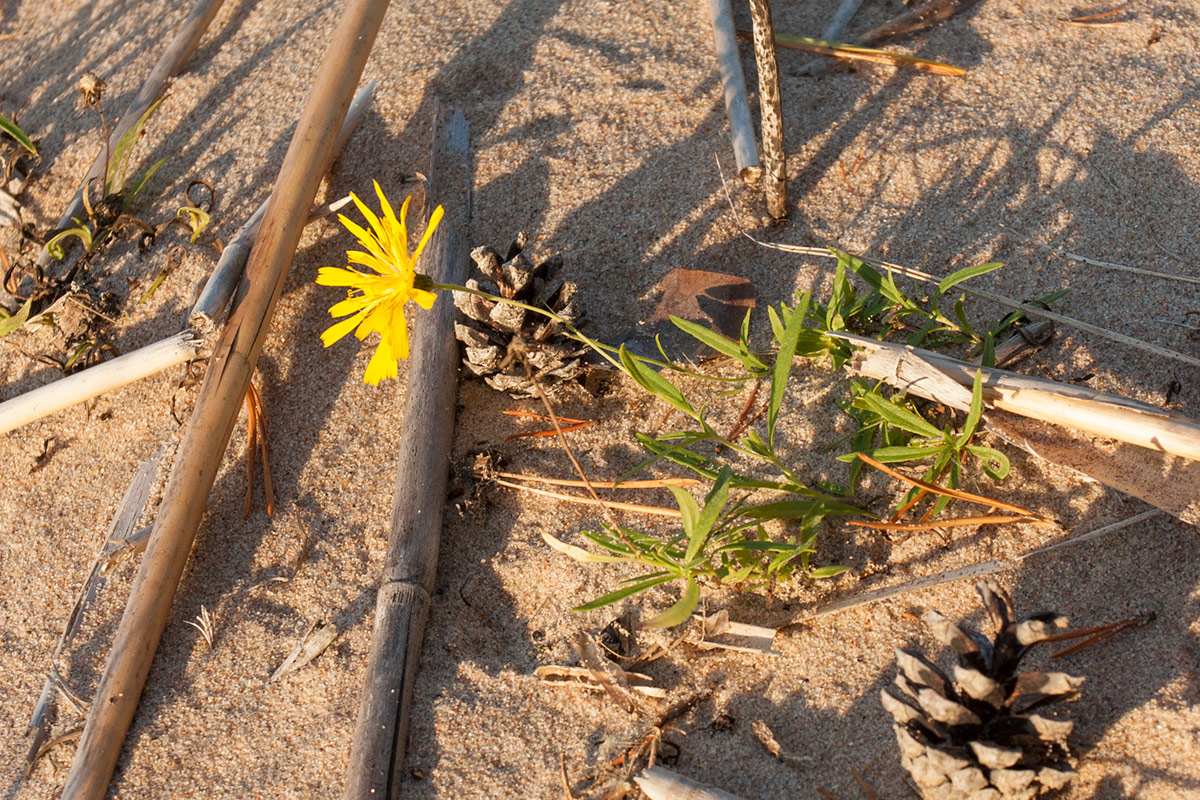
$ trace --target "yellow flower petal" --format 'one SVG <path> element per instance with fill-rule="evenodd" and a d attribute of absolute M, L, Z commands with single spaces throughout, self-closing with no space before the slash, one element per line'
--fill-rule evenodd
<path fill-rule="evenodd" d="M 362 320 L 366 315 L 366 311 L 336 323 L 324 331 L 321 335 L 322 341 L 326 348 L 343 338 L 355 328 Z"/>
<path fill-rule="evenodd" d="M 428 310 L 432 308 L 437 298 L 435 293 L 419 289 L 413 289 L 411 295 L 412 299 L 423 309 Z"/>
<path fill-rule="evenodd" d="M 415 263 L 418 259 L 425 246 L 432 236 L 442 218 L 444 212 L 443 207 L 439 205 L 431 215 L 429 223 L 412 257 L 412 262 Z"/>

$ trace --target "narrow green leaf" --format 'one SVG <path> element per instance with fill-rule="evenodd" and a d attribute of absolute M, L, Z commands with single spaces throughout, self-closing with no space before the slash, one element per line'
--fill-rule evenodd
<path fill-rule="evenodd" d="M 678 328 L 694 338 L 718 352 L 738 360 L 742 360 L 742 355 L 737 343 L 727 338 L 721 334 L 692 321 L 680 318 L 672 315 L 668 318 Z"/>
<path fill-rule="evenodd" d="M 4 337 L 23 326 L 28 320 L 31 311 L 32 301 L 31 297 L 15 313 L 10 316 L 0 308 L 0 313 L 5 314 L 4 318 L 0 318 L 0 338 Z"/>
<path fill-rule="evenodd" d="M 838 460 L 847 463 L 856 462 L 859 452 L 861 452 L 882 463 L 898 463 L 907 461 L 918 460 L 934 456 L 942 452 L 947 445 L 914 446 L 895 446 L 883 447 L 870 450 L 858 451 L 838 456 Z"/>
<path fill-rule="evenodd" d="M 985 367 L 996 367 L 995 346 L 995 338 L 993 333 L 989 332 L 984 335 L 983 340 L 982 353 L 980 359 L 980 363 Z"/>
<path fill-rule="evenodd" d="M 957 441 L 957 448 L 961 449 L 967 445 L 976 430 L 982 415 L 982 383 L 981 370 L 977 369 L 973 381 L 972 398 L 966 422 Z"/>
<path fill-rule="evenodd" d="M 827 579 L 843 573 L 850 568 L 847 566 L 827 566 L 812 570 L 808 576 L 814 579 Z"/>
<path fill-rule="evenodd" d="M 995 270 L 1005 265 L 999 262 L 991 262 L 961 269 L 956 271 L 942 280 L 937 286 L 937 294 L 941 295 L 954 286 L 972 278 Z"/>
<path fill-rule="evenodd" d="M 36 146 L 20 127 L 3 114 L 0 114 L 0 130 L 9 135 L 30 153 L 36 156 L 37 152 Z"/>
<path fill-rule="evenodd" d="M 779 339 L 779 348 L 773 369 L 768 409 L 767 438 L 767 446 L 773 450 L 774 438 L 779 413 L 797 348 L 798 341 L 809 299 L 807 293 L 802 299 L 803 307 L 797 307 L 788 319 L 782 335 Z"/>
<path fill-rule="evenodd" d="M 167 160 L 167 158 L 163 158 L 150 167 L 144 174 L 133 190 L 129 194 L 125 204 L 132 203 L 144 186 L 150 179 Z"/>
<path fill-rule="evenodd" d="M 697 527 L 697 521 L 700 517 L 700 508 L 697 502 L 685 489 L 675 486 L 666 487 L 672 492 L 679 507 L 684 531 L 690 540 Z"/>
<path fill-rule="evenodd" d="M 939 439 L 944 438 L 943 432 L 917 414 L 872 392 L 863 395 L 855 400 L 855 405 L 872 411 L 884 419 L 888 424 L 921 436 Z"/>
<path fill-rule="evenodd" d="M 854 515 L 863 513 L 861 509 L 832 500 L 818 499 L 805 501 L 781 501 L 748 507 L 742 510 L 741 515 L 753 519 L 799 519 L 818 513 L 822 516 L 835 515 Z"/>
<path fill-rule="evenodd" d="M 628 351 L 623 344 L 619 351 L 619 358 L 622 366 L 626 373 L 645 390 L 677 408 L 694 419 L 699 420 L 699 416 L 677 387 L 658 373 L 635 358 Z"/>
<path fill-rule="evenodd" d="M 677 576 L 670 574 L 657 574 L 648 578 L 639 581 L 574 608 L 577 611 L 587 611 L 613 604 L 627 597 L 655 586 L 675 579 Z"/>
<path fill-rule="evenodd" d="M 653 628 L 667 628 L 676 626 L 688 620 L 699 603 L 700 590 L 694 579 L 689 578 L 684 594 L 680 599 L 666 611 L 646 621 L 643 625 Z"/>
<path fill-rule="evenodd" d="M 689 541 L 684 560 L 686 564 L 691 565 L 693 561 L 702 550 L 708 539 L 727 501 L 729 489 L 729 485 L 732 475 L 730 468 L 726 466 L 720 472 L 713 488 L 706 497 L 704 507 L 694 525 L 693 529 L 689 534 Z"/>

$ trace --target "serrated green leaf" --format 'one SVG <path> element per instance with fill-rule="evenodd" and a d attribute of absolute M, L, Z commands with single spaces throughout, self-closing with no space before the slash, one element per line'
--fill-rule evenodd
<path fill-rule="evenodd" d="M 646 621 L 643 625 L 653 628 L 667 628 L 676 626 L 688 620 L 699 603 L 700 590 L 694 579 L 689 578 L 686 588 L 682 597 L 666 611 Z"/>
<path fill-rule="evenodd" d="M 937 286 L 937 294 L 941 295 L 954 286 L 972 278 L 995 270 L 1003 266 L 1001 262 L 991 262 L 961 269 L 956 271 L 942 280 Z"/>

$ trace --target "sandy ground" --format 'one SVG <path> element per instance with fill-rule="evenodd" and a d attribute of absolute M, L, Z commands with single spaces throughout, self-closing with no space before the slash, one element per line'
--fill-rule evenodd
<path fill-rule="evenodd" d="M 835 245 L 940 273 L 990 259 L 1009 265 L 979 284 L 1018 299 L 1069 287 L 1061 312 L 1196 356 L 1198 344 L 1178 325 L 1199 303 L 1191 286 L 1071 262 L 1042 246 L 1194 277 L 1200 157 L 1194 146 L 1200 17 L 1189 3 L 1130 2 L 1124 24 L 1090 29 L 1062 21 L 1109 5 L 990 0 L 898 48 L 969 68 L 958 80 L 871 66 L 797 78 L 804 54 L 781 54 L 792 220 L 782 228 L 763 227 L 760 201 L 740 186 L 735 198 L 761 237 L 790 244 Z M 594 335 L 613 340 L 654 309 L 656 282 L 676 266 L 726 271 L 752 279 L 762 304 L 828 285 L 830 263 L 761 249 L 741 236 L 725 202 L 713 155 L 732 163 L 707 19 L 700 2 L 455 1 L 393 4 L 365 73 L 380 82 L 376 101 L 321 194 L 369 193 L 372 178 L 398 199 L 425 168 L 433 97 L 463 109 L 471 125 L 475 175 L 474 243 L 502 246 L 526 228 L 535 255 L 562 253 L 587 305 Z M 241 517 L 246 426 L 237 427 L 112 786 L 119 797 L 336 797 L 343 785 L 389 515 L 404 379 L 375 389 L 361 383 L 367 357 L 348 342 L 323 350 L 318 337 L 336 293 L 313 285 L 318 266 L 340 264 L 350 238 L 328 220 L 310 226 L 302 240 L 257 372 L 269 416 L 277 511 Z M 974 589 L 963 581 L 805 624 L 788 624 L 818 603 L 1061 539 L 1056 530 L 1006 529 L 889 541 L 831 524 L 819 541 L 818 562 L 852 567 L 834 582 L 781 589 L 771 597 L 706 590 L 705 602 L 742 620 L 781 627 L 776 656 L 702 653 L 684 645 L 647 669 L 674 699 L 712 690 L 666 737 L 681 749 L 675 769 L 748 798 L 862 797 L 850 771 L 857 768 L 881 798 L 910 796 L 877 691 L 893 679 L 893 643 L 933 648 L 916 617 L 927 607 L 979 621 Z M 631 716 L 601 697 L 541 686 L 531 675 L 538 665 L 572 663 L 571 633 L 602 628 L 614 613 L 570 611 L 635 572 L 581 566 L 548 550 L 542 531 L 570 540 L 600 519 L 589 510 L 485 487 L 463 511 L 450 509 L 413 711 L 405 797 L 561 797 L 560 755 L 578 792 L 591 771 L 646 729 L 660 705 Z M 1120 533 L 1001 574 L 1021 610 L 1058 609 L 1082 627 L 1153 611 L 1155 620 L 1065 660 L 1062 668 L 1087 676 L 1086 692 L 1069 709 L 1085 751 L 1069 799 L 1200 797 L 1200 570 L 1195 529 L 1162 516 Z M 25 729 L 69 610 L 125 487 L 145 459 L 178 437 L 195 389 L 181 367 L 0 437 L 0 587 L 0 788 L 7 799 L 58 796 L 74 745 L 57 747 L 24 778 Z M 148 130 L 137 164 L 167 159 L 139 202 L 142 215 L 156 223 L 173 215 L 191 178 L 212 180 L 219 192 L 210 233 L 226 240 L 268 192 L 341 4 L 229 0 Z M 75 113 L 75 84 L 86 69 L 107 80 L 110 115 L 125 106 L 183 13 L 175 2 L 0 0 L 0 107 L 40 140 L 44 158 L 22 200 L 40 231 L 52 223 L 98 148 L 95 116 Z M 119 298 L 111 342 L 122 353 L 180 330 L 195 287 L 214 263 L 211 248 L 188 246 L 183 264 L 144 305 L 136 301 L 184 235 L 176 228 L 144 256 L 123 239 L 98 260 L 90 279 Z M 1140 398 L 1200 417 L 1200 390 L 1194 368 L 1061 328 L 1056 342 L 1022 369 Z M 665 430 L 679 421 L 627 387 L 597 398 L 575 391 L 560 396 L 562 414 L 596 421 L 573 440 L 593 476 L 613 477 L 640 460 L 634 430 Z M 1081 532 L 1142 512 L 1144 504 L 1016 452 L 1003 493 Z M 538 407 L 463 383 L 454 466 L 480 446 L 500 450 L 515 471 L 567 476 L 570 467 L 552 440 L 502 441 L 528 425 L 500 412 Z M 848 427 L 834 404 L 846 382 L 825 368 L 801 366 L 786 405 L 785 446 L 805 477 L 844 479 L 844 469 L 819 449 Z M 81 697 L 92 691 L 133 572 L 129 564 L 116 571 L 63 671 Z M 53 380 L 60 372 L 29 357 L 55 344 L 52 333 L 18 333 L 0 343 L 3 399 Z M 343 632 L 312 665 L 272 684 L 266 679 L 316 620 L 333 620 Z M 775 3 L 779 31 L 816 35 L 836 3 Z M 750 732 L 760 719 L 806 764 L 792 767 L 769 756 Z M 868 2 L 851 29 L 862 32 L 900 11 L 899 2 Z M 188 624 L 205 607 L 217 615 L 212 648 Z M 647 613 L 667 607 L 676 589 L 646 595 Z M 11 229 L 0 240 L 10 257 L 26 252 Z M 733 420 L 743 399 L 717 411 Z"/>

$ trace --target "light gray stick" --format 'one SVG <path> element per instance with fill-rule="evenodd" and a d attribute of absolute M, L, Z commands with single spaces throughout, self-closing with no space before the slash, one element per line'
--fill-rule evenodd
<path fill-rule="evenodd" d="M 822 34 L 821 39 L 828 41 L 836 41 L 862 5 L 863 0 L 842 0 L 840 5 L 833 19 Z M 809 75 L 815 72 L 829 60 L 820 56 L 808 62 L 791 74 L 798 75 Z"/>
<path fill-rule="evenodd" d="M 730 0 L 708 0 L 708 8 L 713 31 L 727 115 L 730 125 L 730 133 L 739 176 L 748 183 L 756 183 L 761 177 L 761 168 L 756 147 L 752 119 L 750 114 L 745 79 L 737 46 Z"/>

